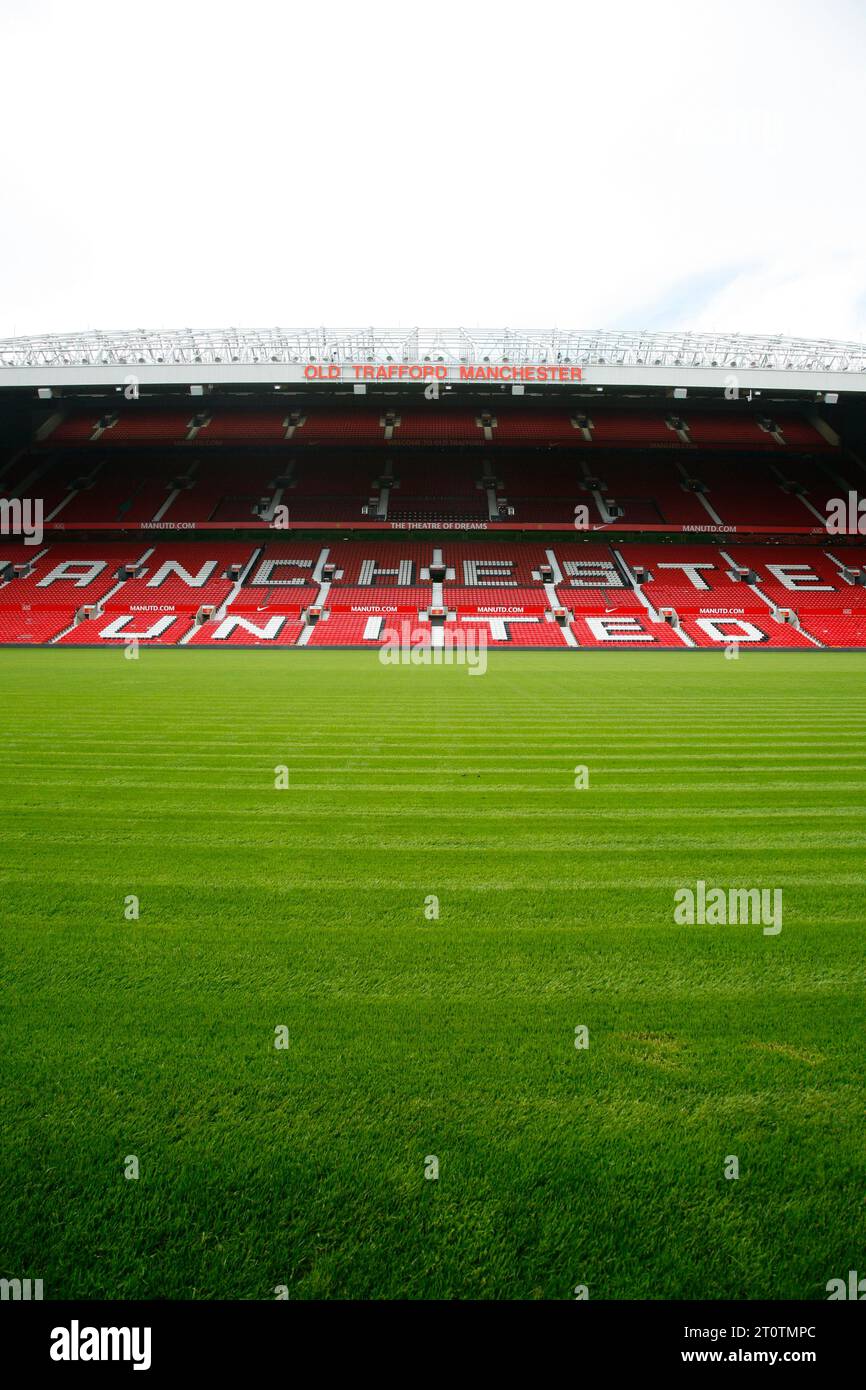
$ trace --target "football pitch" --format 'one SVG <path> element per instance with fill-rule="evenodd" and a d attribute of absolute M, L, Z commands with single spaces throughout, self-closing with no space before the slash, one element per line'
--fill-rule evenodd
<path fill-rule="evenodd" d="M 866 655 L 822 653 L 488 653 L 488 668 L 383 666 L 374 652 L 141 650 L 137 661 L 113 651 L 0 651 L 3 704 L 0 775 L 0 941 L 3 971 L 0 1276 L 43 1278 L 45 1298 L 510 1298 L 672 1299 L 826 1298 L 826 1282 L 862 1265 L 866 1233 L 864 1112 L 866 832 Z M 675 893 L 697 886 L 783 890 L 783 926 L 675 922 Z"/>

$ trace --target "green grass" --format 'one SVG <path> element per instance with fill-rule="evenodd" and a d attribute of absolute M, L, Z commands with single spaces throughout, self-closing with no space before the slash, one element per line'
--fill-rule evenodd
<path fill-rule="evenodd" d="M 268 1298 L 284 1283 L 294 1298 L 568 1298 L 581 1282 L 593 1298 L 826 1298 L 825 1282 L 864 1265 L 864 890 L 866 886 L 866 657 L 859 655 L 494 653 L 482 678 L 459 668 L 383 668 L 372 653 L 143 651 L 136 662 L 115 651 L 0 652 L 4 709 L 0 785 L 0 940 L 3 954 L 0 1275 L 44 1278 L 46 1297 Z M 759 926 L 675 926 L 673 890 L 701 878 L 711 884 L 784 888 L 784 930 L 766 938 Z M 140 896 L 140 920 L 124 920 L 125 895 Z M 424 1180 L 425 1156 L 439 1156 L 440 1180 Z M 726 1155 L 739 1156 L 740 1180 L 724 1180 Z M 589 766 L 590 788 L 574 790 L 575 765 Z M 290 768 L 290 789 L 274 790 L 276 765 Z M 589 1050 L 574 1049 L 577 1024 L 590 1027 Z M 141 1177 L 124 1179 L 124 1157 L 135 1154 Z M 429 894 L 441 900 L 438 922 L 423 915 Z M 289 1027 L 289 1049 L 273 1048 L 278 1024 Z"/>

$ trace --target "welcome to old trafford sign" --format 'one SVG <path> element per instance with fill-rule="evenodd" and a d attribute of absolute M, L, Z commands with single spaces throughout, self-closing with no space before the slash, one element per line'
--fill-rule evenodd
<path fill-rule="evenodd" d="M 310 381 L 347 382 L 366 383 L 370 382 L 435 381 L 474 383 L 485 382 L 520 383 L 568 383 L 582 381 L 581 366 L 540 364 L 438 363 L 421 362 L 403 363 L 376 363 L 327 364 L 308 363 L 304 367 L 304 378 Z"/>

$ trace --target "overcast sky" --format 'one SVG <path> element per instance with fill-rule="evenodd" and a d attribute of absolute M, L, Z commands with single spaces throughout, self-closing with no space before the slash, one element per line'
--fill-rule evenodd
<path fill-rule="evenodd" d="M 866 192 L 863 102 L 866 8 L 861 0 L 759 0 L 512 4 L 510 0 L 416 3 L 262 0 L 0 0 L 0 82 L 4 112 L 0 149 L 0 336 L 93 328 L 401 325 L 594 328 L 686 328 L 866 339 Z"/>

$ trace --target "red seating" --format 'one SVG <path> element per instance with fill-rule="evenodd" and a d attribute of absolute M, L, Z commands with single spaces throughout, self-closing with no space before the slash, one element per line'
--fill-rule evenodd
<path fill-rule="evenodd" d="M 79 544 L 68 542 L 51 546 L 23 558 L 33 563 L 33 571 L 28 577 L 18 577 L 0 584 L 0 608 L 35 608 L 73 611 L 83 605 L 96 603 L 118 584 L 117 572 L 121 565 L 136 562 L 146 551 L 140 539 L 128 543 L 116 542 Z"/>
<path fill-rule="evenodd" d="M 199 626 L 186 645 L 194 646 L 294 646 L 303 629 L 303 625 L 296 616 L 276 613 L 264 613 L 246 612 L 242 614 L 232 613 L 222 620 L 213 620 Z"/>
<path fill-rule="evenodd" d="M 699 613 L 767 611 L 769 605 L 745 583 L 732 580 L 729 576 L 732 566 L 724 560 L 719 549 L 712 546 L 651 545 L 625 544 L 618 549 L 632 571 L 638 566 L 650 571 L 651 578 L 641 585 L 642 592 L 657 611 L 663 608 L 673 608 L 679 613 Z"/>
<path fill-rule="evenodd" d="M 363 443 L 384 444 L 385 433 L 381 412 L 365 405 L 341 410 L 313 407 L 302 412 L 303 418 L 296 428 L 291 441 L 293 445 L 326 444 L 332 445 L 347 444 L 351 445 Z"/>
<path fill-rule="evenodd" d="M 697 647 L 715 647 L 736 644 L 750 647 L 805 648 L 815 646 L 794 625 L 776 622 L 770 613 L 751 612 L 737 616 L 710 615 L 683 617 L 680 625 Z"/>
<path fill-rule="evenodd" d="M 300 450 L 294 457 L 290 483 L 282 492 L 280 503 L 288 508 L 290 519 L 293 523 L 308 520 L 361 520 L 363 508 L 377 492 L 374 486 L 375 477 L 382 467 L 378 456 L 345 457 L 335 453 L 324 453 L 314 450 L 305 454 Z M 274 461 L 274 476 L 278 476 L 277 460 Z"/>
<path fill-rule="evenodd" d="M 597 493 L 617 503 L 616 519 L 628 526 L 706 526 L 716 513 L 726 525 L 811 527 L 825 508 L 840 486 L 820 466 L 830 447 L 810 423 L 794 415 L 774 421 L 782 433 L 761 429 L 757 410 L 703 411 L 690 404 L 681 418 L 666 408 L 632 411 L 611 406 L 521 403 L 504 396 L 485 412 L 448 393 L 426 402 L 419 393 L 418 403 L 381 405 L 350 397 L 341 407 L 276 405 L 262 410 L 215 408 L 193 399 L 181 409 L 158 410 L 143 402 L 124 402 L 101 416 L 92 411 L 67 418 L 13 470 L 19 481 L 47 463 L 37 485 L 47 513 L 67 525 L 151 521 L 158 511 L 165 522 L 238 524 L 258 521 L 257 505 L 280 485 L 280 504 L 288 508 L 292 524 L 373 520 L 367 509 L 390 461 L 394 486 L 387 489 L 388 523 L 427 525 L 490 520 L 490 501 L 480 482 L 485 464 L 500 483 L 495 492 L 512 509 L 516 524 L 568 525 L 577 506 L 586 506 L 593 524 L 608 520 Z M 677 461 L 707 486 L 703 496 L 686 486 Z M 170 496 L 169 485 L 188 473 L 190 482 Z M 587 472 L 603 486 L 587 488 Z M 803 498 L 783 482 L 804 486 Z"/>
<path fill-rule="evenodd" d="M 328 548 L 326 563 L 335 566 L 336 574 L 328 594 L 327 605 L 335 610 L 359 605 L 372 610 L 378 605 L 424 609 L 432 600 L 432 581 L 421 577 L 422 571 L 428 570 L 433 558 L 433 545 L 424 545 L 359 541 L 339 544 Z"/>
<path fill-rule="evenodd" d="M 593 409 L 587 411 L 591 426 L 593 445 L 614 445 L 682 447 L 675 432 L 667 427 L 665 412 L 652 413 L 646 412 L 606 411 Z"/>
<path fill-rule="evenodd" d="M 774 422 L 779 426 L 786 445 L 792 449 L 823 450 L 831 447 L 825 439 L 812 424 L 801 417 L 793 416 L 779 416 L 774 418 Z"/>
<path fill-rule="evenodd" d="M 849 461 L 837 463 L 835 458 L 831 458 L 829 467 L 825 468 L 822 461 L 791 454 L 786 454 L 771 461 L 784 481 L 801 485 L 804 490 L 803 496 L 799 499 L 802 512 L 812 525 L 819 520 L 825 522 L 829 513 L 830 499 L 846 498 L 849 490 L 863 489 L 866 478 L 861 482 L 854 476 L 842 485 L 836 472 L 837 468 L 846 467 L 855 472 Z M 814 513 L 807 504 L 814 508 Z"/>
<path fill-rule="evenodd" d="M 390 401 L 382 406 L 348 400 L 341 405 L 284 403 L 257 410 L 211 408 L 204 399 L 191 399 L 183 409 L 155 409 L 143 401 L 74 413 L 59 423 L 47 439 L 51 447 L 63 444 L 137 442 L 183 442 L 196 430 L 202 442 L 332 443 L 385 442 L 388 426 L 392 443 L 402 444 L 443 440 L 466 443 L 591 445 L 577 421 L 585 419 L 592 445 L 689 447 L 672 423 L 679 418 L 691 444 L 706 446 L 817 450 L 828 447 L 823 437 L 807 420 L 794 414 L 773 418 L 776 434 L 760 427 L 761 412 L 735 405 L 726 410 L 702 410 L 691 403 L 679 412 L 668 408 L 631 410 L 579 399 L 573 404 L 540 405 L 534 401 L 519 405 L 506 396 L 488 406 L 468 406 L 449 393 L 441 392 L 436 400 L 424 400 L 419 389 L 418 402 Z"/>
<path fill-rule="evenodd" d="M 58 446 L 62 444 L 71 444 L 86 443 L 91 441 L 97 426 L 100 417 L 95 411 L 83 414 L 70 416 L 58 424 L 49 436 L 49 441 L 52 447 Z"/>
<path fill-rule="evenodd" d="M 671 626 L 664 622 L 653 623 L 645 609 L 643 613 L 629 612 L 576 615 L 570 627 L 580 646 L 608 648 L 614 647 L 637 648 L 661 647 L 682 648 L 686 645 Z"/>
<path fill-rule="evenodd" d="M 125 645 L 134 638 L 143 646 L 175 646 L 190 628 L 191 616 L 188 612 L 183 614 L 113 612 L 96 619 L 88 619 L 75 626 L 58 641 L 57 645 Z"/>
<path fill-rule="evenodd" d="M 442 548 L 442 558 L 447 570 L 454 570 L 454 577 L 443 582 L 443 602 L 448 608 L 469 611 L 515 608 L 542 611 L 550 606 L 540 576 L 540 567 L 548 562 L 544 546 L 536 544 L 520 543 L 508 545 L 480 542 L 445 543 Z"/>
<path fill-rule="evenodd" d="M 343 541 L 331 548 L 317 542 L 164 542 L 152 548 L 118 542 L 77 544 L 68 541 L 34 550 L 19 543 L 0 545 L 0 642 L 119 645 L 135 636 L 148 645 L 295 645 L 307 634 L 310 645 L 379 645 L 395 630 L 412 643 L 430 640 L 431 626 L 418 618 L 440 594 L 429 574 L 434 555 L 455 577 L 442 583 L 442 608 L 457 615 L 445 633 L 484 631 L 489 646 L 563 646 L 566 632 L 546 616 L 554 606 L 574 615 L 570 630 L 580 646 L 629 648 L 740 645 L 778 647 L 866 646 L 866 586 L 843 579 L 840 564 L 866 569 L 866 547 L 837 546 L 633 544 L 616 548 L 589 542 L 491 544 L 486 540 L 452 542 L 446 538 L 441 545 Z M 227 609 L 227 616 L 192 627 L 200 608 Z M 99 603 L 104 611 L 67 631 L 82 608 Z M 319 604 L 327 615 L 305 632 L 302 616 Z M 30 575 L 7 577 L 8 565 L 33 565 Z M 665 608 L 675 611 L 680 625 L 653 620 Z M 781 624 L 772 615 L 789 608 L 800 620 Z M 125 566 L 143 564 L 140 577 L 120 579 Z M 541 579 L 543 565 L 559 580 L 554 592 Z M 371 618 L 382 619 L 375 638 L 364 636 Z M 643 570 L 651 574 L 635 589 L 628 577 Z M 335 581 L 312 579 L 335 564 Z M 738 570 L 755 573 L 754 580 L 730 578 Z M 393 571 L 401 568 L 409 583 L 399 584 Z M 247 583 L 239 584 L 237 575 L 247 570 Z"/>
<path fill-rule="evenodd" d="M 129 507 L 137 485 L 122 469 L 114 469 L 107 475 L 103 469 L 97 475 L 93 486 L 72 493 L 56 518 L 66 526 L 96 521 L 119 521 Z"/>
<path fill-rule="evenodd" d="M 195 417 L 204 411 L 192 402 L 184 410 L 156 411 L 143 406 L 136 408 L 127 406 L 120 410 L 110 409 L 100 413 L 93 412 L 72 416 L 61 422 L 49 437 L 48 443 L 53 447 L 63 444 L 77 444 L 93 442 L 105 445 L 164 442 L 173 443 L 184 441 L 189 434 Z M 109 421 L 113 415 L 117 415 L 117 420 L 100 429 L 100 421 Z M 96 430 L 101 430 L 95 440 Z"/>
<path fill-rule="evenodd" d="M 259 519 L 254 513 L 252 504 L 271 492 L 270 482 L 275 470 L 271 459 L 247 458 L 241 466 L 236 458 L 225 460 L 210 456 L 187 462 L 192 485 L 181 487 L 162 515 L 169 522 L 220 520 L 255 522 Z M 179 466 L 177 474 L 184 472 Z"/>
<path fill-rule="evenodd" d="M 238 443 L 251 442 L 258 444 L 278 444 L 285 441 L 287 433 L 287 410 L 278 408 L 267 410 L 235 413 L 217 409 L 207 430 L 208 439 L 212 442 Z"/>
<path fill-rule="evenodd" d="M 478 486 L 479 466 L 460 454 L 456 459 L 425 452 L 414 456 L 410 453 L 394 457 L 393 483 L 388 492 L 388 519 L 396 521 L 449 521 L 487 519 L 489 510 L 486 490 Z"/>
<path fill-rule="evenodd" d="M 364 641 L 364 632 L 370 615 L 356 615 L 336 614 L 325 620 L 321 620 L 313 626 L 308 645 L 312 646 L 335 645 L 378 646 L 386 639 L 384 631 L 378 639 Z"/>
<path fill-rule="evenodd" d="M 805 632 L 816 638 L 826 647 L 857 648 L 866 648 L 866 613 L 843 615 L 828 615 L 824 613 L 810 612 L 802 617 L 801 624 Z"/>
<path fill-rule="evenodd" d="M 543 443 L 582 447 L 585 442 L 580 431 L 572 422 L 577 411 L 569 411 L 567 407 L 561 407 L 555 410 L 518 410 L 507 405 L 497 406 L 491 412 L 497 423 L 492 430 L 492 441 L 499 445 L 526 445 Z"/>
<path fill-rule="evenodd" d="M 440 400 L 427 402 L 424 408 L 400 409 L 396 411 L 399 423 L 394 426 L 392 445 L 443 443 L 484 444 L 484 434 L 477 421 L 477 413 L 471 409 L 452 407 L 451 402 Z"/>
<path fill-rule="evenodd" d="M 19 645 L 42 644 L 48 642 L 72 622 L 73 612 L 62 612 L 58 610 L 43 610 L 27 608 L 0 609 L 0 644 L 12 644 Z"/>
<path fill-rule="evenodd" d="M 804 526 L 814 524 L 814 519 L 798 496 L 784 490 L 768 471 L 762 460 L 740 458 L 703 460 L 695 464 L 694 470 L 706 487 L 705 499 L 724 523 L 736 523 L 741 520 L 769 525 Z M 704 512 L 704 521 L 709 520 L 709 514 Z"/>
<path fill-rule="evenodd" d="M 543 620 L 531 622 L 521 622 L 509 621 L 506 615 L 504 621 L 507 638 L 498 637 L 491 631 L 488 635 L 488 643 L 493 646 L 538 647 L 563 647 L 568 645 L 561 629 L 555 622 Z"/>
<path fill-rule="evenodd" d="M 230 565 L 246 565 L 253 552 L 253 546 L 247 541 L 191 544 L 167 544 L 155 546 L 144 560 L 145 571 L 141 577 L 127 580 L 119 591 L 106 601 L 106 608 L 110 610 L 149 613 L 174 609 L 195 611 L 202 605 L 220 605 L 228 598 L 236 581 L 225 576 Z"/>
<path fill-rule="evenodd" d="M 244 609 L 267 610 L 284 613 L 295 612 L 315 602 L 321 586 L 312 579 L 323 548 L 315 541 L 306 545 L 274 542 L 263 547 L 250 570 L 248 578 L 232 604 L 232 612 Z"/>
<path fill-rule="evenodd" d="M 622 520 L 629 525 L 669 523 L 676 526 L 706 524 L 711 518 L 694 492 L 687 489 L 678 465 L 683 461 L 659 452 L 649 458 L 610 453 L 593 460 L 593 470 L 606 485 L 604 493 L 622 509 Z"/>
<path fill-rule="evenodd" d="M 531 587 L 495 588 L 486 586 L 464 587 L 445 585 L 443 592 L 443 601 L 448 608 L 465 612 L 506 612 L 510 610 L 517 612 L 546 610 L 551 606 L 541 583 Z"/>
<path fill-rule="evenodd" d="M 0 566 L 10 563 L 16 564 L 33 562 L 48 550 L 48 544 L 44 541 L 38 545 L 30 545 L 22 541 L 1 541 L 0 546 Z"/>
<path fill-rule="evenodd" d="M 370 613 L 392 611 L 416 612 L 430 604 L 431 588 L 403 587 L 396 588 L 380 586 L 374 588 L 339 585 L 333 585 L 323 605 L 333 612 L 344 612 L 361 611 Z"/>
<path fill-rule="evenodd" d="M 445 581 L 446 596 L 451 585 L 474 589 L 513 589 L 540 585 L 539 568 L 548 562 L 545 545 L 530 542 L 492 543 L 486 540 L 453 542 L 447 538 L 441 546 L 442 560 L 447 569 L 454 569 L 454 577 Z"/>
<path fill-rule="evenodd" d="M 602 614 L 617 611 L 646 611 L 630 582 L 608 546 L 589 542 L 564 542 L 553 545 L 554 553 L 562 574 L 562 580 L 555 589 L 559 604 L 573 611 L 580 609 Z"/>
<path fill-rule="evenodd" d="M 830 612 L 840 612 L 846 609 L 866 611 L 866 588 L 845 581 L 838 566 L 819 547 L 763 546 L 734 546 L 728 552 L 737 563 L 751 566 L 758 575 L 760 588 L 777 606 L 791 608 L 799 612 L 821 609 Z"/>

